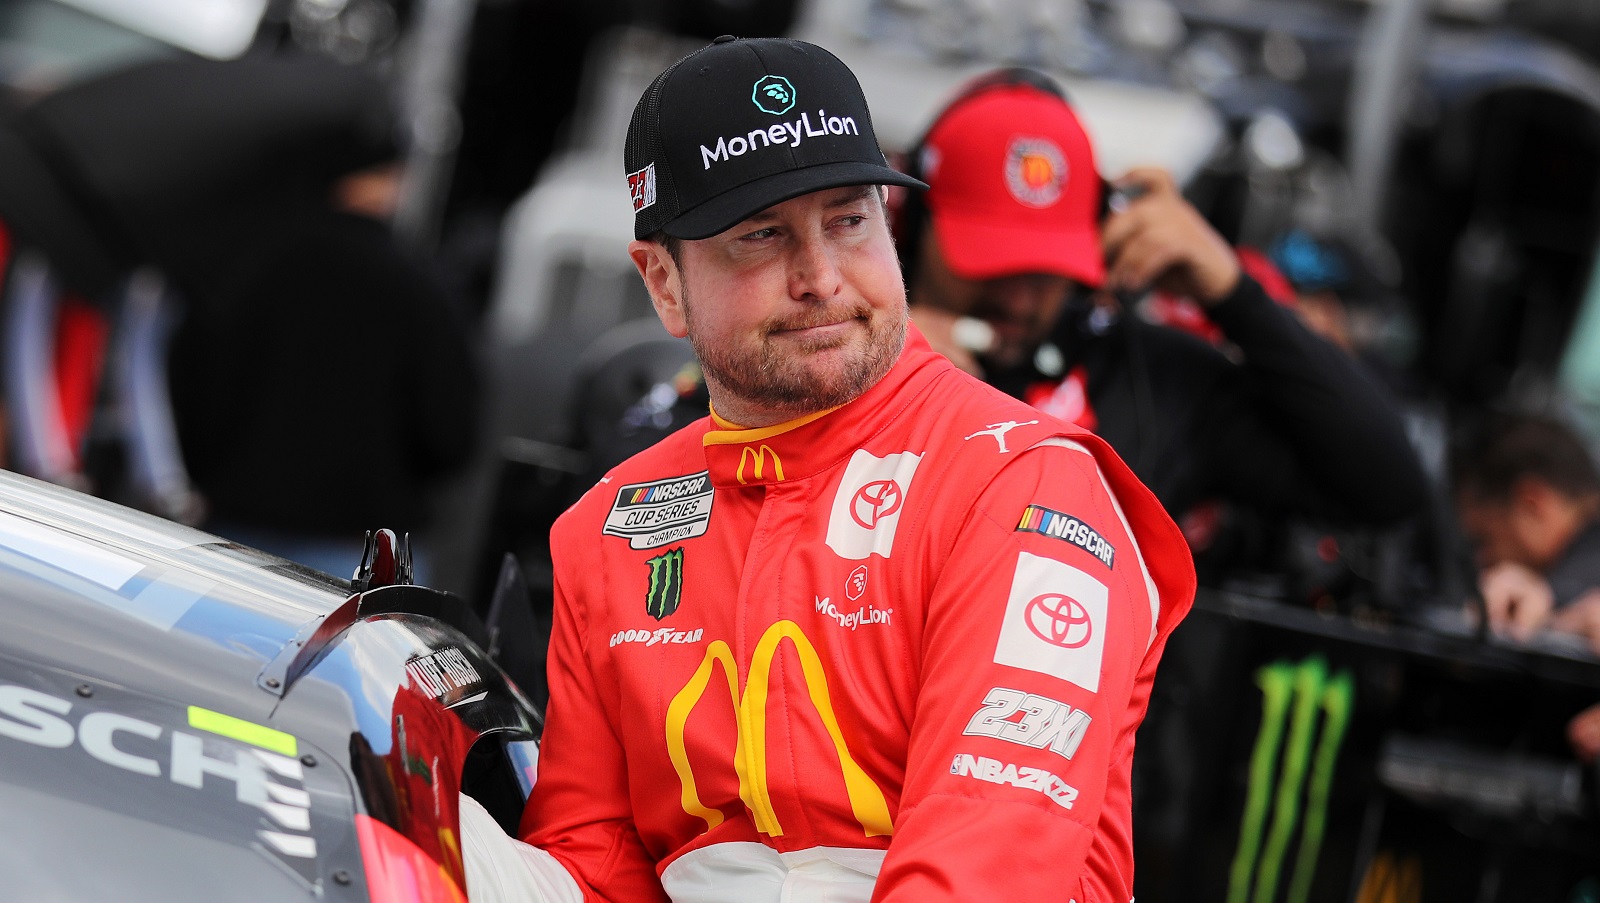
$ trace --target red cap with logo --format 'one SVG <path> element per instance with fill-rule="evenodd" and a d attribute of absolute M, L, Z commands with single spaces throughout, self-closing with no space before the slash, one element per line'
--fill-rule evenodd
<path fill-rule="evenodd" d="M 984 279 L 1027 273 L 1051 273 L 1096 288 L 1104 281 L 1104 271 L 1099 230 L 1101 184 L 1089 138 L 1066 101 L 1029 84 L 1007 84 L 984 89 L 952 105 L 933 126 L 924 142 L 920 164 L 922 178 L 931 186 L 924 196 L 944 260 L 957 277 Z"/>

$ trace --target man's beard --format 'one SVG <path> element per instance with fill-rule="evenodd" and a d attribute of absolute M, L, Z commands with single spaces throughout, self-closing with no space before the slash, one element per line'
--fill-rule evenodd
<path fill-rule="evenodd" d="M 873 318 L 871 309 L 864 306 L 849 312 L 869 325 L 869 333 L 865 352 L 846 361 L 842 367 L 817 373 L 815 364 L 809 366 L 791 350 L 780 349 L 767 339 L 775 332 L 839 322 L 838 312 L 820 311 L 810 315 L 763 323 L 761 346 L 754 353 L 744 348 L 716 347 L 701 338 L 694 326 L 693 308 L 686 296 L 684 302 L 690 340 L 707 379 L 749 404 L 798 416 L 843 405 L 864 393 L 886 374 L 899 357 L 905 343 L 907 316 Z M 802 352 L 822 351 L 854 339 L 823 340 L 801 348 Z"/>

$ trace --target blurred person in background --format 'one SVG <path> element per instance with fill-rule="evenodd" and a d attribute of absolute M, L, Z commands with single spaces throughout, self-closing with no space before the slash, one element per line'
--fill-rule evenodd
<path fill-rule="evenodd" d="M 1567 727 L 1567 737 L 1575 753 L 1580 760 L 1590 764 L 1600 760 L 1600 703 L 1584 710 L 1570 720 Z"/>
<path fill-rule="evenodd" d="M 1578 432 L 1558 417 L 1530 413 L 1491 414 L 1453 450 L 1451 465 L 1456 507 L 1463 530 L 1475 548 L 1482 612 L 1469 609 L 1470 617 L 1486 617 L 1491 630 L 1517 641 L 1567 638 L 1600 656 L 1600 474 L 1588 445 Z M 1577 758 L 1588 764 L 1600 759 L 1600 703 L 1579 712 L 1568 722 L 1566 736 Z"/>
<path fill-rule="evenodd" d="M 388 226 L 400 174 L 394 160 L 379 160 L 317 188 L 242 211 L 219 227 L 230 237 L 229 250 L 209 267 L 189 300 L 187 316 L 174 339 L 169 367 L 177 423 L 186 463 L 207 504 L 207 530 L 344 577 L 359 563 L 365 531 L 382 527 L 415 534 L 431 527 L 430 496 L 444 478 L 467 462 L 476 433 L 480 386 L 473 329 L 467 317 L 422 264 L 402 250 Z M 418 571 L 426 570 L 423 549 L 418 548 Z"/>
<path fill-rule="evenodd" d="M 422 261 L 399 246 L 387 223 L 397 185 L 400 150 L 390 85 L 371 71 L 312 56 L 285 54 L 223 60 L 177 57 L 136 63 L 73 82 L 37 99 L 6 123 L 7 148 L 37 171 L 0 170 L 0 195 L 27 224 L 66 218 L 83 227 L 66 240 L 35 224 L 30 240 L 65 278 L 89 237 L 107 246 L 94 289 L 75 287 L 113 312 L 134 294 L 177 324 L 136 335 L 137 350 L 152 357 L 172 403 L 152 418 L 181 448 L 181 463 L 203 502 L 183 505 L 182 516 L 215 533 L 339 575 L 349 575 L 360 561 L 365 531 L 382 527 L 413 533 L 429 526 L 428 496 L 441 479 L 466 461 L 475 436 L 479 386 L 474 330 Z M 105 437 L 93 436 L 85 470 L 97 475 L 96 488 L 114 491 L 123 467 L 115 434 L 131 432 L 120 417 L 95 415 Z M 90 407 L 108 408 L 120 385 L 101 377 L 83 379 Z M 22 180 L 59 189 L 34 198 Z M 118 333 L 89 344 L 108 348 L 130 333 Z M 128 318 L 109 316 L 113 332 Z"/>
<path fill-rule="evenodd" d="M 1205 583 L 1245 565 L 1287 572 L 1289 531 L 1258 526 L 1297 516 L 1366 527 L 1397 522 L 1420 510 L 1426 498 L 1424 476 L 1397 413 L 1346 353 L 1313 333 L 1241 266 L 1239 255 L 1183 196 L 1169 173 L 1137 168 L 1109 186 L 1099 176 L 1092 141 L 1057 85 L 1030 70 L 1000 70 L 975 79 L 941 111 L 911 155 L 909 172 L 931 186 L 922 197 L 909 196 L 900 209 L 897 236 L 914 322 L 952 361 L 1016 398 L 1104 436 L 1184 527 Z M 1227 671 L 1216 621 L 1176 630 L 1153 691 L 1135 765 L 1135 821 L 1141 897 L 1174 898 L 1184 891 L 1175 864 L 1192 844 L 1192 822 L 1211 776 L 1199 765 L 1229 704 L 1226 693 L 1212 692 Z M 1195 301 L 1208 321 L 1179 329 L 1147 322 L 1134 305 L 1147 290 Z M 1271 548 L 1258 549 L 1238 537 L 1266 537 Z"/>
<path fill-rule="evenodd" d="M 1345 354 L 1307 329 L 1243 270 L 1234 251 L 1159 169 L 1138 169 L 1121 178 L 1110 197 L 1097 172 L 1091 141 L 1064 96 L 1045 76 L 1025 70 L 1003 70 L 978 78 L 940 113 L 913 155 L 911 172 L 931 185 L 924 198 L 908 198 L 900 213 L 899 244 L 915 320 L 938 350 L 1000 389 L 1107 437 L 1175 517 L 1216 496 L 1268 512 L 1297 512 L 1349 523 L 1388 524 L 1415 512 L 1424 501 L 1422 473 L 1396 413 Z M 1145 322 L 1120 302 L 1152 288 L 1197 300 L 1239 358 L 1235 360 L 1196 336 Z"/>
<path fill-rule="evenodd" d="M 1457 446 L 1452 464 L 1455 499 L 1462 527 L 1476 550 L 1479 589 L 1490 629 L 1524 642 L 1545 630 L 1581 637 L 1600 654 L 1600 480 L 1589 447 L 1575 430 L 1557 418 L 1536 414 L 1502 414 L 1490 416 L 1480 431 Z"/>
<path fill-rule="evenodd" d="M 1266 257 L 1283 275 L 1292 289 L 1295 309 L 1310 330 L 1355 358 L 1381 386 L 1401 396 L 1417 395 L 1418 389 L 1397 364 L 1396 356 L 1407 351 L 1403 346 L 1407 330 L 1404 318 L 1391 302 L 1393 297 L 1373 263 L 1353 242 L 1337 235 L 1317 234 L 1296 226 L 1278 235 L 1268 246 Z"/>
<path fill-rule="evenodd" d="M 1475 547 L 1479 590 L 1490 629 L 1520 642 L 1553 634 L 1582 642 L 1594 655 L 1600 655 L 1600 474 L 1588 445 L 1576 430 L 1559 418 L 1538 414 L 1492 414 L 1478 432 L 1456 448 L 1452 463 L 1456 503 L 1463 529 Z M 1600 703 L 1580 712 L 1568 722 L 1566 736 L 1576 756 L 1585 763 L 1600 761 Z"/>

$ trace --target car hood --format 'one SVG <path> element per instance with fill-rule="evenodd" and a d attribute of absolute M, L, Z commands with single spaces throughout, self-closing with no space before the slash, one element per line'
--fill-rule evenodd
<path fill-rule="evenodd" d="M 195 530 L 16 475 L 0 472 L 0 624 L 0 658 L 58 669 L 92 684 L 111 684 L 154 696 L 229 712 L 245 718 L 266 718 L 279 698 L 258 685 L 263 671 L 307 625 L 336 609 L 351 593 L 345 582 Z"/>

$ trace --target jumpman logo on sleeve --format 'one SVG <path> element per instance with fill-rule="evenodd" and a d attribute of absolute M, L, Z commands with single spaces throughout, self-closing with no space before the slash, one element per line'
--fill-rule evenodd
<path fill-rule="evenodd" d="M 1005 434 L 1011 430 L 1020 426 L 1038 424 L 1037 419 L 1024 422 L 1008 421 L 987 425 L 985 429 L 977 431 L 963 438 L 969 440 L 987 434 L 997 440 L 999 453 L 1007 453 L 1010 449 L 1006 446 Z"/>

